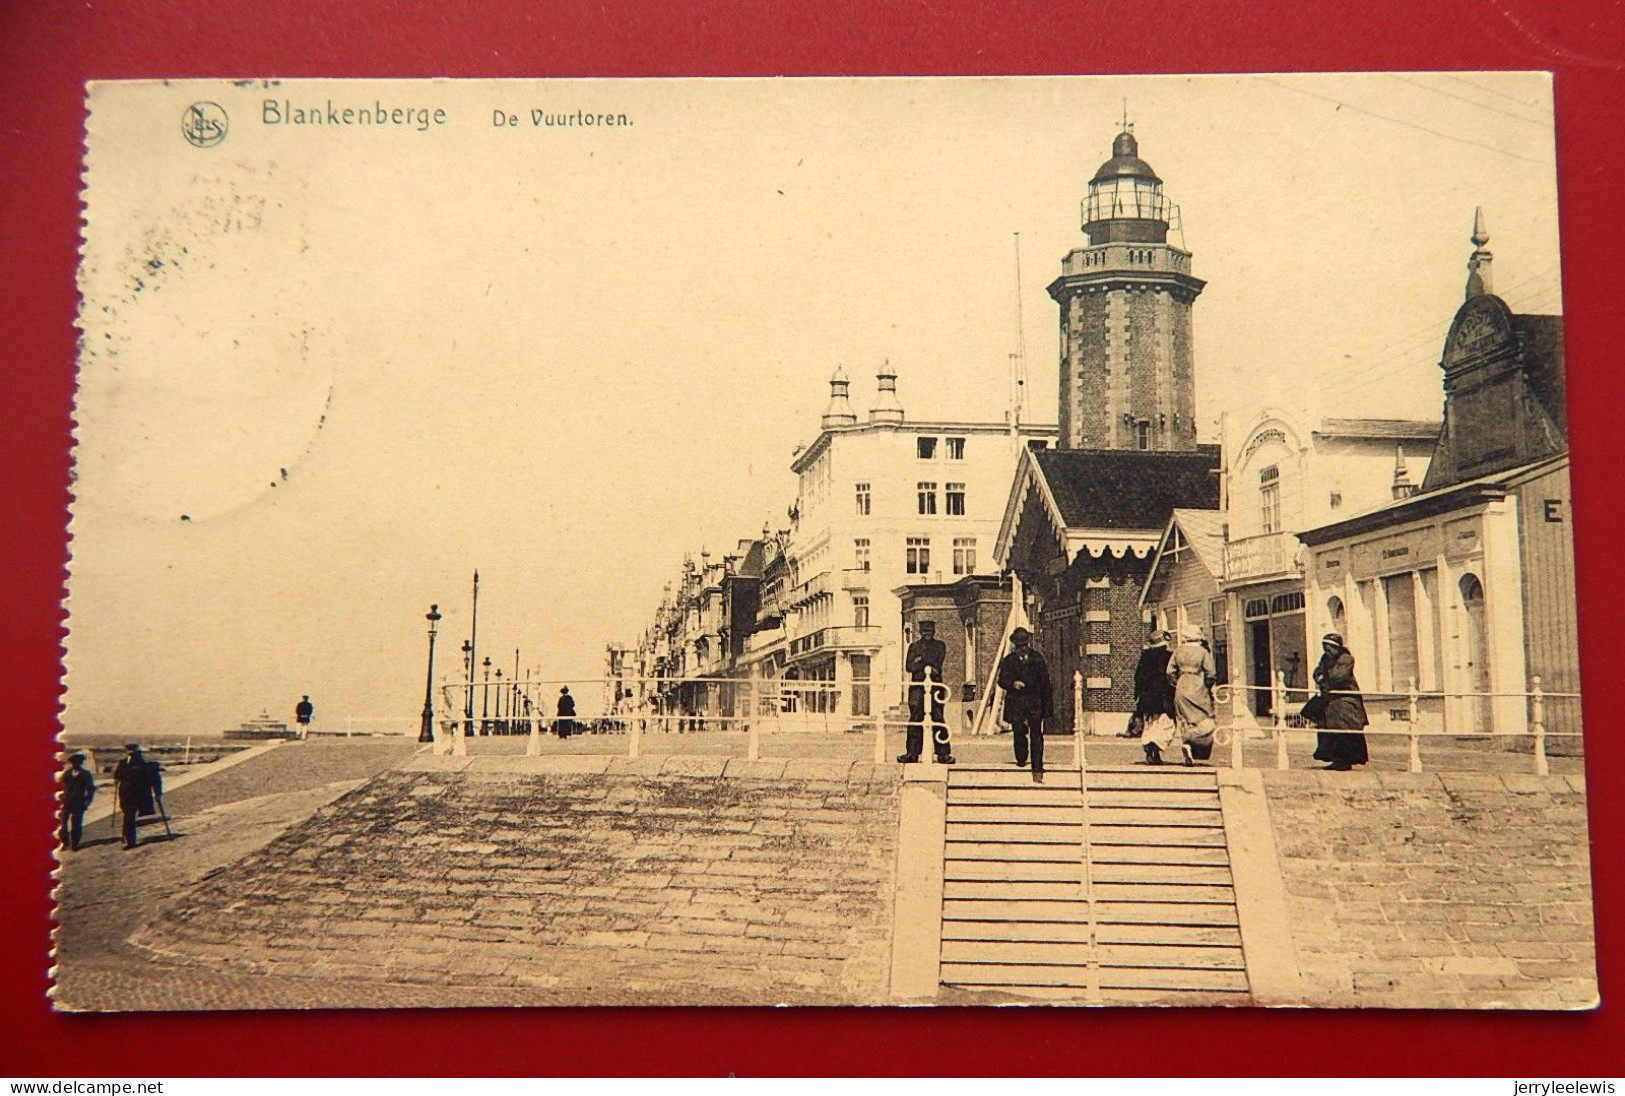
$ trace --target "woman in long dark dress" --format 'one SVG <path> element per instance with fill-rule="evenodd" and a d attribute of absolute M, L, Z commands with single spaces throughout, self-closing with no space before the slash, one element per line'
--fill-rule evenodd
<path fill-rule="evenodd" d="M 1343 644 L 1343 637 L 1335 632 L 1323 636 L 1323 655 L 1313 674 L 1323 706 L 1317 725 L 1320 729 L 1313 758 L 1327 763 L 1326 769 L 1346 771 L 1354 765 L 1368 763 L 1368 754 L 1365 736 L 1358 732 L 1368 725 L 1366 710 L 1354 674 L 1354 658 Z"/>

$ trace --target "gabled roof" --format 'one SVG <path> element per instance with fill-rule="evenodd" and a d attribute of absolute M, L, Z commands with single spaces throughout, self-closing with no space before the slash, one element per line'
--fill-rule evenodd
<path fill-rule="evenodd" d="M 1150 570 L 1142 587 L 1140 605 L 1145 606 L 1147 596 L 1157 580 L 1176 529 L 1184 542 L 1213 579 L 1217 582 L 1224 579 L 1224 550 L 1227 514 L 1224 510 L 1174 509 L 1165 528 Z"/>
<path fill-rule="evenodd" d="M 1216 509 L 1219 501 L 1219 446 L 1207 445 L 1189 453 L 1129 450 L 1041 450 L 1033 454 L 1066 528 L 1160 530 L 1174 508 Z"/>
<path fill-rule="evenodd" d="M 1217 510 L 1219 498 L 1219 446 L 1205 445 L 1192 452 L 1093 450 L 1026 450 L 1020 457 L 995 549 L 996 559 L 1008 560 L 1028 496 L 1034 496 L 1071 558 L 1086 545 L 1093 551 L 1131 551 L 1143 556 L 1154 550 L 1171 513 L 1178 508 Z"/>

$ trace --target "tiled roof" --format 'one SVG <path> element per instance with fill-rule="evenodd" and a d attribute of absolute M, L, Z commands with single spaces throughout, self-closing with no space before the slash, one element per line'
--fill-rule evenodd
<path fill-rule="evenodd" d="M 1206 444 L 1189 453 L 1128 450 L 1039 450 L 1031 452 L 1068 529 L 1162 529 L 1175 508 L 1215 510 L 1219 501 L 1219 447 Z"/>
<path fill-rule="evenodd" d="M 1443 425 L 1440 419 L 1426 420 L 1357 418 L 1327 418 L 1322 420 L 1315 434 L 1326 437 L 1395 439 L 1400 440 L 1410 439 L 1436 441 Z"/>

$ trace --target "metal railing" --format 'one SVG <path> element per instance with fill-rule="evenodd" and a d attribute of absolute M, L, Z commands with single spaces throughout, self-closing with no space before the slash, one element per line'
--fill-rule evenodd
<path fill-rule="evenodd" d="M 1458 691 L 1424 691 L 1417 688 L 1415 678 L 1409 680 L 1406 692 L 1332 690 L 1324 694 L 1314 689 L 1287 686 L 1281 672 L 1270 685 L 1220 684 L 1213 688 L 1216 710 L 1228 705 L 1233 713 L 1228 736 L 1231 768 L 1243 768 L 1241 723 L 1235 717 L 1235 705 L 1247 694 L 1268 693 L 1271 725 L 1262 729 L 1270 735 L 1275 749 L 1275 768 L 1290 769 L 1286 738 L 1291 732 L 1348 733 L 1408 740 L 1407 772 L 1422 772 L 1421 744 L 1424 739 L 1451 742 L 1527 737 L 1530 741 L 1534 774 L 1550 775 L 1547 745 L 1550 739 L 1582 739 L 1582 731 L 1551 730 L 1546 707 L 1554 701 L 1578 704 L 1580 693 L 1545 691 L 1540 676 L 1533 676 L 1526 692 Z M 1359 697 L 1370 721 L 1372 710 L 1386 712 L 1389 725 L 1371 721 L 1363 728 L 1322 728 L 1305 721 L 1291 712 L 1316 695 Z M 1473 713 L 1474 723 L 1497 701 L 1503 701 L 1524 700 L 1524 715 L 1517 729 L 1508 728 L 1503 718 L 1487 727 L 1447 728 L 1444 709 L 1453 702 Z"/>
<path fill-rule="evenodd" d="M 732 679 L 621 676 L 617 678 L 559 680 L 521 679 L 520 687 L 609 685 L 656 686 L 662 691 L 622 697 L 610 712 L 580 712 L 562 717 L 533 711 L 520 734 L 528 738 L 526 755 L 539 756 L 541 735 L 564 724 L 564 734 L 595 733 L 626 734 L 626 757 L 641 757 L 644 736 L 652 730 L 668 734 L 729 732 L 746 734 L 747 760 L 759 760 L 763 733 L 869 733 L 873 739 L 873 758 L 877 764 L 889 760 L 886 737 L 890 729 L 910 726 L 914 721 L 885 714 L 842 714 L 835 710 L 844 691 L 831 681 L 753 677 Z M 466 755 L 468 738 L 500 736 L 503 732 L 476 735 L 471 732 L 482 724 L 480 716 L 467 717 L 464 699 L 469 689 L 481 687 L 481 682 L 441 685 L 436 752 Z M 852 691 L 867 690 L 871 702 L 892 689 L 897 690 L 899 708 L 907 708 L 910 690 L 920 689 L 926 711 L 923 723 L 934 736 L 941 731 L 951 734 L 947 717 L 939 723 L 930 720 L 932 707 L 949 703 L 951 687 L 928 677 L 924 682 L 905 679 L 856 679 L 846 684 Z M 730 698 L 729 711 L 720 710 L 723 696 Z M 692 688 L 684 703 L 679 691 Z"/>

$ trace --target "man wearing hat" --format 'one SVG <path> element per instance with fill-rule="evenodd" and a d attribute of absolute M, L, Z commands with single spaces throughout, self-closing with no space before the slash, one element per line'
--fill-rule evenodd
<path fill-rule="evenodd" d="M 1003 713 L 1013 732 L 1015 765 L 1025 767 L 1030 759 L 1034 782 L 1043 782 L 1043 744 L 1044 720 L 1053 717 L 1052 689 L 1047 666 L 1042 656 L 1031 648 L 1031 633 L 1025 628 L 1018 627 L 1011 633 L 1010 640 L 1013 650 L 1002 659 L 998 668 L 996 680 L 1005 697 Z"/>
<path fill-rule="evenodd" d="M 63 774 L 60 813 L 59 842 L 64 847 L 77 852 L 82 840 L 83 816 L 95 797 L 95 784 L 93 776 L 84 766 L 86 755 L 75 751 L 68 759 L 70 766 Z"/>
<path fill-rule="evenodd" d="M 919 760 L 923 750 L 926 692 L 930 692 L 930 706 L 934 757 L 939 764 L 954 764 L 949 733 L 944 714 L 945 689 L 943 671 L 947 646 L 935 637 L 935 626 L 932 620 L 920 620 L 918 624 L 919 637 L 909 645 L 905 655 L 905 669 L 911 681 L 935 683 L 931 685 L 910 686 L 908 693 L 910 720 L 907 728 L 905 751 L 897 760 L 903 763 L 913 763 Z"/>
<path fill-rule="evenodd" d="M 137 828 L 138 816 L 148 816 L 158 813 L 154 797 L 162 794 L 156 764 L 145 759 L 138 743 L 129 743 L 125 745 L 126 756 L 119 761 L 113 772 L 117 804 L 122 817 L 122 832 L 125 849 L 133 849 L 138 845 Z"/>

